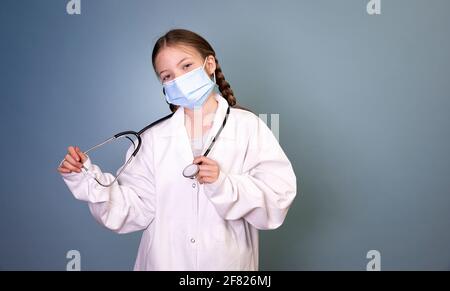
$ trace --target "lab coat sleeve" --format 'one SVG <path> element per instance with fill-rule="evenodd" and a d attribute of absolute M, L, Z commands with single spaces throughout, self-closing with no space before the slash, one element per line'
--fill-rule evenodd
<path fill-rule="evenodd" d="M 291 164 L 272 132 L 261 119 L 257 118 L 255 129 L 251 134 L 247 145 L 245 157 L 243 164 L 243 170 L 241 174 L 228 174 L 221 170 L 218 178 L 214 183 L 204 184 L 204 192 L 215 207 L 220 216 L 227 220 L 235 220 L 243 218 L 258 229 L 274 229 L 279 227 L 283 222 L 290 206 L 296 195 L 296 177 Z"/>
<path fill-rule="evenodd" d="M 88 202 L 89 209 L 96 220 L 107 228 L 118 233 L 127 233 L 144 229 L 150 224 L 154 217 L 155 211 L 155 187 L 153 177 L 153 167 L 152 156 L 151 145 L 146 144 L 143 138 L 143 142 L 139 152 L 111 187 L 104 187 L 98 184 L 92 176 L 93 174 L 103 183 L 109 183 L 113 181 L 114 177 L 108 173 L 103 173 L 97 165 L 93 164 L 90 158 L 85 161 L 84 166 L 88 168 L 88 172 L 83 169 L 81 173 L 75 173 L 63 174 L 63 179 L 66 184 L 76 199 Z M 135 149 L 132 145 L 127 152 L 125 162 Z"/>

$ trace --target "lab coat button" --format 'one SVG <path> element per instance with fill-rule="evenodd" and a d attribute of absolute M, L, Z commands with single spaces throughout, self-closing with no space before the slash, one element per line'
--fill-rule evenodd
<path fill-rule="evenodd" d="M 191 243 L 195 243 L 195 239 L 193 238 L 191 238 L 190 241 Z"/>
<path fill-rule="evenodd" d="M 192 188 L 195 188 L 196 187 L 196 183 L 193 183 L 192 186 Z"/>

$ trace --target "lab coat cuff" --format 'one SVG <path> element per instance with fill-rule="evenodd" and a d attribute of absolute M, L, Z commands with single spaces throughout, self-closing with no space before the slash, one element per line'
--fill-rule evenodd
<path fill-rule="evenodd" d="M 85 173 L 87 172 L 86 169 L 89 170 L 91 169 L 92 165 L 91 158 L 90 160 L 89 156 L 86 155 L 87 157 L 86 161 L 83 164 L 83 168 L 82 166 L 81 171 Z"/>
<path fill-rule="evenodd" d="M 92 175 L 95 175 L 95 168 L 91 161 L 89 156 L 86 161 L 82 165 L 86 168 L 81 167 L 81 173 L 71 172 L 73 173 L 63 174 L 64 181 L 76 199 L 84 201 L 91 203 L 96 203 L 105 202 L 109 200 L 109 195 L 108 191 L 97 183 Z"/>
<path fill-rule="evenodd" d="M 90 169 L 91 169 L 92 165 L 90 158 L 87 155 L 87 159 L 83 164 L 84 167 L 81 167 L 81 173 L 74 172 L 75 171 L 68 173 L 63 173 L 62 176 L 64 179 L 73 180 L 79 180 L 81 174 L 84 176 L 88 173 L 87 172 L 85 168 Z"/>
<path fill-rule="evenodd" d="M 227 177 L 227 174 L 220 170 L 218 178 L 215 182 L 211 183 L 205 183 L 204 186 L 204 191 L 206 195 L 211 196 L 218 192 L 224 183 Z"/>

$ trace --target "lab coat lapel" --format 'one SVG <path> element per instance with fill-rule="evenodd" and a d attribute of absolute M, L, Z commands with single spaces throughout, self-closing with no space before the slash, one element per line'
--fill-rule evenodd
<path fill-rule="evenodd" d="M 203 154 L 209 146 L 222 125 L 224 117 L 225 117 L 227 106 L 227 102 L 223 97 L 216 93 L 214 97 L 218 103 L 218 108 L 217 106 L 216 112 L 213 119 L 213 123 L 211 128 L 208 133 L 205 144 L 204 143 Z"/>
<path fill-rule="evenodd" d="M 180 106 L 170 120 L 170 130 L 167 131 L 166 134 L 171 140 L 171 142 L 176 144 L 176 149 L 177 153 L 176 154 L 179 158 L 181 163 L 187 165 L 193 162 L 193 156 L 192 151 L 190 145 L 189 138 L 185 127 L 184 120 L 184 108 Z"/>
<path fill-rule="evenodd" d="M 182 162 L 187 165 L 191 163 L 194 159 L 187 131 L 185 127 L 184 116 L 184 108 L 180 106 L 170 120 L 170 124 L 169 129 L 163 135 L 172 138 L 172 142 L 176 143 L 177 154 L 178 154 Z M 213 138 L 217 133 L 222 125 L 228 106 L 227 102 L 220 94 L 216 93 L 214 96 L 218 103 L 218 107 L 213 118 L 213 124 L 209 132 L 205 143 L 204 152 L 211 142 Z M 220 137 L 229 137 L 230 131 L 226 130 L 230 121 L 230 115 L 227 124 L 221 133 L 217 142 L 220 142 Z"/>

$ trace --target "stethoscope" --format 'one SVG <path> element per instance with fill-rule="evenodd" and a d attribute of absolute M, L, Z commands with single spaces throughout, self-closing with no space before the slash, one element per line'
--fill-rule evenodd
<path fill-rule="evenodd" d="M 230 106 L 228 106 L 227 111 L 226 113 L 222 124 L 218 131 L 212 140 L 209 146 L 205 152 L 202 156 L 207 157 L 207 156 L 211 150 L 217 139 L 225 126 L 226 123 L 230 112 Z M 185 167 L 182 173 L 184 177 L 192 179 L 194 179 L 197 175 L 200 169 L 198 164 L 196 164 L 192 163 Z"/>
<path fill-rule="evenodd" d="M 135 157 L 139 151 L 141 147 L 142 142 L 141 135 L 147 130 L 160 123 L 161 122 L 170 118 L 176 113 L 174 112 L 170 114 L 153 122 L 137 132 L 133 131 L 125 131 L 118 133 L 102 142 L 94 146 L 83 152 L 86 155 L 90 152 L 100 147 L 120 138 L 126 138 L 131 141 L 134 147 L 134 151 L 133 152 L 123 166 L 119 170 L 116 176 L 113 181 L 107 184 L 102 182 L 95 176 L 91 175 L 96 181 L 100 185 L 104 187 L 109 187 L 115 183 L 119 177 L 124 171 Z M 185 167 L 183 171 L 182 170 L 182 175 L 187 178 L 194 179 L 199 171 L 199 164 L 192 163 Z M 223 122 L 220 128 L 212 140 L 211 143 L 203 155 L 206 157 L 210 152 L 215 143 L 226 124 L 230 110 L 230 106 L 228 106 Z M 83 165 L 83 168 L 88 174 L 89 172 L 88 168 Z M 61 166 L 64 161 L 64 158 L 59 165 Z M 135 140 L 129 137 L 134 135 Z"/>

